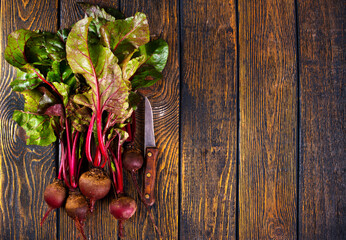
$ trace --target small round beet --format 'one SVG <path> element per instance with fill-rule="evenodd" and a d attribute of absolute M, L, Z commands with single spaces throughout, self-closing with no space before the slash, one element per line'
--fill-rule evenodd
<path fill-rule="evenodd" d="M 137 206 L 135 200 L 129 197 L 122 196 L 118 198 L 113 200 L 112 201 L 109 206 L 110 213 L 118 220 L 118 234 L 119 238 L 124 236 L 124 231 L 123 222 L 133 216 L 137 209 Z"/>
<path fill-rule="evenodd" d="M 131 172 L 135 172 L 139 170 L 142 167 L 143 163 L 143 156 L 139 153 L 137 151 L 129 150 L 123 154 L 123 165 L 125 169 Z"/>
<path fill-rule="evenodd" d="M 115 199 L 110 203 L 109 208 L 110 212 L 116 219 L 121 220 L 126 220 L 132 217 L 136 211 L 137 207 L 135 200 L 129 197 L 122 196 L 122 197 Z"/>
<path fill-rule="evenodd" d="M 44 192 L 44 199 L 47 204 L 52 208 L 54 209 L 62 207 L 65 201 L 67 193 L 66 189 L 64 186 L 62 181 L 60 180 L 55 180 L 55 181 L 47 186 Z"/>
<path fill-rule="evenodd" d="M 79 219 L 77 220 L 82 221 L 86 220 L 89 209 L 88 203 L 85 197 L 78 191 L 70 191 L 68 197 L 66 201 L 65 210 L 66 208 L 67 215 L 74 219 Z"/>
<path fill-rule="evenodd" d="M 54 209 L 62 207 L 65 201 L 67 193 L 66 189 L 64 186 L 62 181 L 58 179 L 55 179 L 53 183 L 49 184 L 46 188 L 44 192 L 44 199 L 47 204 L 49 208 L 42 219 L 40 224 L 42 226 L 45 220 L 48 216 L 50 212 Z"/>
<path fill-rule="evenodd" d="M 96 201 L 105 197 L 109 192 L 111 188 L 111 181 L 109 177 L 102 170 L 97 168 L 94 168 L 84 173 L 83 173 L 79 179 L 79 188 L 83 195 L 90 199 L 91 206 L 89 211 L 93 212 L 94 205 Z"/>
<path fill-rule="evenodd" d="M 85 238 L 86 240 L 86 236 L 84 232 L 84 221 L 86 220 L 89 210 L 88 202 L 87 201 L 85 197 L 78 191 L 70 191 L 68 197 L 66 201 L 65 208 L 67 215 L 72 218 L 75 222 L 77 228 L 80 232 L 84 240 Z"/>

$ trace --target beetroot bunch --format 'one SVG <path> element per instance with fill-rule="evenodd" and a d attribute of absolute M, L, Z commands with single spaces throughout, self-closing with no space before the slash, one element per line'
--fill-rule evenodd
<path fill-rule="evenodd" d="M 8 45 L 5 50 L 5 59 L 17 69 L 17 78 L 11 82 L 12 90 L 19 92 L 25 97 L 24 109 L 14 111 L 13 118 L 26 132 L 26 144 L 31 145 L 47 146 L 59 140 L 60 158 L 59 176 L 45 189 L 44 198 L 49 207 L 41 223 L 53 209 L 64 207 L 68 215 L 75 220 L 77 227 L 85 239 L 83 225 L 89 214 L 93 213 L 95 202 L 114 192 L 114 199 L 109 206 L 110 212 L 118 220 L 119 236 L 123 236 L 123 222 L 133 216 L 137 207 L 136 202 L 125 194 L 123 179 L 123 166 L 134 174 L 143 165 L 143 158 L 137 154 L 135 158 L 127 157 L 122 161 L 123 144 L 131 144 L 134 140 L 135 119 L 134 112 L 141 98 L 136 90 L 152 85 L 162 78 L 162 71 L 167 61 L 168 53 L 168 45 L 162 38 L 150 41 L 149 26 L 145 14 L 139 13 L 127 18 L 115 9 L 103 9 L 95 5 L 83 4 L 81 6 L 85 12 L 85 17 L 73 25 L 71 29 L 64 29 L 54 33 L 21 29 L 8 35 Z"/>

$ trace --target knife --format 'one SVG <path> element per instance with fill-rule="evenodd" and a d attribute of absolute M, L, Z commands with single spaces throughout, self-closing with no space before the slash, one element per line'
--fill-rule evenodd
<path fill-rule="evenodd" d="M 145 123 L 144 138 L 144 148 L 146 163 L 144 175 L 144 199 L 146 204 L 150 206 L 154 205 L 155 199 L 154 193 L 155 188 L 156 168 L 157 159 L 159 151 L 160 150 L 156 147 L 154 131 L 153 114 L 151 105 L 147 97 L 144 97 L 145 103 L 145 114 L 144 119 Z"/>

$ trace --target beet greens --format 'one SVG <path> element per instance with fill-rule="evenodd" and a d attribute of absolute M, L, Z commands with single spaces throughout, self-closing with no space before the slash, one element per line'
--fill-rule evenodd
<path fill-rule="evenodd" d="M 168 56 L 168 44 L 162 39 L 150 41 L 149 25 L 145 14 L 139 13 L 127 18 L 117 10 L 84 3 L 80 6 L 85 12 L 85 17 L 73 25 L 71 29 L 62 29 L 56 33 L 19 29 L 8 36 L 8 44 L 5 50 L 5 59 L 17 69 L 17 76 L 11 83 L 12 90 L 22 94 L 25 101 L 23 110 L 15 110 L 12 117 L 26 133 L 26 144 L 33 145 L 47 146 L 58 141 L 60 146 L 60 165 L 57 180 L 46 188 L 44 197 L 50 207 L 43 221 L 51 210 L 63 206 L 67 198 L 68 205 L 67 212 L 75 221 L 84 239 L 83 223 L 93 208 L 94 202 L 108 195 L 110 184 L 109 175 L 112 179 L 116 199 L 113 203 L 118 203 L 125 199 L 132 204 L 128 210 L 125 203 L 117 208 L 110 206 L 111 212 L 122 222 L 119 226 L 122 235 L 123 221 L 132 216 L 137 209 L 130 197 L 125 197 L 123 178 L 122 147 L 124 143 L 133 142 L 135 135 L 135 111 L 141 98 L 136 90 L 155 84 L 162 76 L 161 72 L 166 64 Z M 81 177 L 83 167 L 88 165 L 90 170 Z M 86 213 L 85 196 L 89 203 L 89 209 Z"/>

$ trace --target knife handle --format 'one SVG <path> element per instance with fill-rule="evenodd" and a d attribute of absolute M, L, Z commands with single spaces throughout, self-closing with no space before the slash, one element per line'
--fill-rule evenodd
<path fill-rule="evenodd" d="M 150 206 L 152 206 L 155 202 L 155 191 L 156 167 L 157 159 L 159 151 L 159 149 L 155 147 L 148 147 L 146 150 L 146 164 L 144 178 L 144 199 L 146 204 Z"/>

